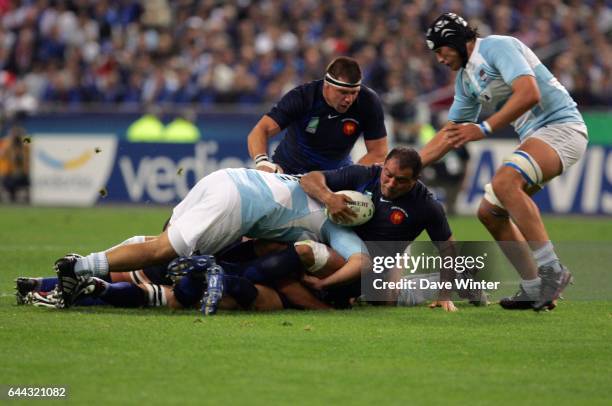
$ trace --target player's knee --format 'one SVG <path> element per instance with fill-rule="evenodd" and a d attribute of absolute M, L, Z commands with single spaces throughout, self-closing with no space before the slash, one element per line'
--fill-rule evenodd
<path fill-rule="evenodd" d="M 492 214 L 490 210 L 490 204 L 483 200 L 480 205 L 477 212 L 477 216 L 480 222 L 486 227 L 492 226 L 496 219 Z"/>
<path fill-rule="evenodd" d="M 493 194 L 500 203 L 511 197 L 515 193 L 521 190 L 521 183 L 520 179 L 509 176 L 502 174 L 498 174 L 492 179 L 491 184 L 491 190 Z M 491 203 L 496 204 L 496 201 Z"/>
<path fill-rule="evenodd" d="M 477 216 L 480 222 L 489 230 L 491 230 L 501 225 L 501 223 L 508 221 L 509 217 L 508 212 L 504 208 L 494 204 L 485 198 L 483 198 L 480 204 L 477 212 Z"/>
<path fill-rule="evenodd" d="M 477 217 L 482 224 L 486 226 L 487 222 L 491 221 L 490 220 L 490 215 L 487 211 L 483 206 L 483 201 L 481 201 L 477 213 Z"/>

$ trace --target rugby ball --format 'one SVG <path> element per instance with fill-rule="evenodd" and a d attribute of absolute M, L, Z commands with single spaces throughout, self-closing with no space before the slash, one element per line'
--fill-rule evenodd
<path fill-rule="evenodd" d="M 352 209 L 357 215 L 357 216 L 347 223 L 343 222 L 337 222 L 332 218 L 327 209 L 325 211 L 327 217 L 333 222 L 340 225 L 352 227 L 364 224 L 372 218 L 374 213 L 374 205 L 372 199 L 368 196 L 357 191 L 349 190 L 342 190 L 334 193 L 345 195 L 353 201 L 347 203 L 348 207 Z"/>

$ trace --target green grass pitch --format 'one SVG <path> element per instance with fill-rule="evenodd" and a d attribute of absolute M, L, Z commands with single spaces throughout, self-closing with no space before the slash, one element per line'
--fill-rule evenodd
<path fill-rule="evenodd" d="M 135 234 L 156 234 L 169 213 L 169 209 L 112 207 L 89 209 L 47 209 L 0 207 L 0 350 L 0 385 L 39 386 L 69 386 L 69 403 L 82 404 L 402 404 L 609 404 L 612 379 L 612 301 L 565 301 L 553 313 L 507 312 L 495 305 L 480 309 L 459 303 L 460 312 L 449 314 L 425 308 L 386 308 L 360 307 L 348 311 L 316 312 L 287 311 L 271 313 L 225 312 L 204 320 L 195 310 L 174 312 L 164 309 L 125 310 L 110 308 L 78 308 L 62 311 L 15 306 L 12 294 L 14 277 L 48 275 L 54 260 L 67 252 L 87 253 L 100 250 Z M 552 240 L 587 241 L 612 241 L 612 224 L 608 218 L 546 218 Z M 454 234 L 458 240 L 487 240 L 487 234 L 474 218 L 451 218 Z"/>

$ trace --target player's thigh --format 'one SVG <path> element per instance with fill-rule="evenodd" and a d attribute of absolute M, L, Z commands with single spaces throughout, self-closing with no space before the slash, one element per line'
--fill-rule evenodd
<path fill-rule="evenodd" d="M 530 155 L 541 170 L 542 176 L 542 181 L 545 182 L 561 174 L 563 170 L 563 165 L 559 156 L 553 147 L 540 138 L 533 137 L 529 137 L 519 146 L 518 150 L 523 151 Z"/>
<path fill-rule="evenodd" d="M 537 130 L 530 136 L 519 146 L 519 150 L 527 152 L 535 161 L 542 171 L 542 183 L 546 183 L 553 178 L 560 175 L 579 160 L 584 154 L 586 150 L 588 142 L 587 127 L 582 123 L 564 123 L 548 125 Z"/>

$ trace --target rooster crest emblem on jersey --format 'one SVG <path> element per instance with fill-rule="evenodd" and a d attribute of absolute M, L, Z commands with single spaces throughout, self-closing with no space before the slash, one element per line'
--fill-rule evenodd
<path fill-rule="evenodd" d="M 350 136 L 355 135 L 357 131 L 358 123 L 353 120 L 347 119 L 343 120 L 342 129 L 343 133 L 348 136 Z"/>
<path fill-rule="evenodd" d="M 390 216 L 390 220 L 392 224 L 398 225 L 402 223 L 405 219 L 406 218 L 406 214 L 401 210 L 396 209 L 391 212 Z"/>

